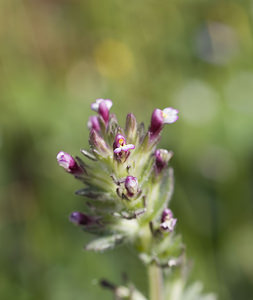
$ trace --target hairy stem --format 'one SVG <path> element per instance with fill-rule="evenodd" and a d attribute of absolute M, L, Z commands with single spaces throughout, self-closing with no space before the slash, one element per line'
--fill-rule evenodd
<path fill-rule="evenodd" d="M 149 300 L 164 300 L 163 293 L 163 281 L 162 270 L 155 264 L 151 264 L 148 268 L 149 286 Z"/>

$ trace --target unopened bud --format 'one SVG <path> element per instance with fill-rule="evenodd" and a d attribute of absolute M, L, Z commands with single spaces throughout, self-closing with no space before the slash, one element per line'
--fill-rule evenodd
<path fill-rule="evenodd" d="M 80 212 L 74 212 L 70 215 L 69 219 L 71 222 L 77 225 L 81 225 L 88 226 L 96 224 L 96 221 L 94 217 L 86 215 Z"/>
<path fill-rule="evenodd" d="M 99 121 L 97 116 L 91 116 L 89 119 L 88 124 L 87 124 L 89 129 L 92 130 L 92 129 L 98 132 L 100 131 L 100 126 Z"/>
<path fill-rule="evenodd" d="M 138 193 L 138 181 L 136 177 L 131 176 L 127 176 L 125 182 L 125 187 L 127 191 L 128 195 L 128 196 L 132 197 Z"/>
<path fill-rule="evenodd" d="M 90 137 L 90 141 L 91 145 L 95 147 L 100 153 L 103 153 L 110 154 L 110 151 L 106 143 L 102 137 L 96 132 L 98 131 L 92 130 L 91 129 Z"/>
<path fill-rule="evenodd" d="M 125 130 L 127 138 L 130 143 L 134 143 L 136 139 L 137 127 L 137 122 L 135 116 L 131 113 L 127 115 L 126 121 L 126 125 Z"/>
<path fill-rule="evenodd" d="M 160 173 L 167 165 L 169 161 L 173 155 L 173 153 L 172 151 L 168 151 L 165 149 L 159 149 L 155 151 L 155 169 L 157 173 Z"/>
<path fill-rule="evenodd" d="M 74 158 L 69 154 L 65 152 L 61 151 L 60 151 L 57 156 L 57 160 L 59 165 L 62 167 L 68 172 L 72 174 L 79 174 L 83 172 L 81 168 L 78 165 Z"/>
<path fill-rule="evenodd" d="M 93 110 L 99 113 L 104 120 L 107 125 L 109 118 L 109 112 L 112 105 L 112 101 L 109 99 L 97 99 L 96 102 L 92 103 L 91 106 L 92 110 Z"/>

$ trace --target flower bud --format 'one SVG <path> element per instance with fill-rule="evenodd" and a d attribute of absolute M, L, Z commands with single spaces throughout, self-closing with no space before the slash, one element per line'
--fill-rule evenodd
<path fill-rule="evenodd" d="M 105 102 L 101 102 L 99 105 L 99 107 L 98 111 L 101 116 L 104 120 L 106 124 L 107 124 L 107 123 L 109 119 L 109 108 L 108 110 L 107 106 Z"/>
<path fill-rule="evenodd" d="M 96 132 L 98 131 L 92 130 L 91 129 L 90 136 L 90 141 L 91 145 L 95 147 L 95 149 L 99 151 L 100 153 L 109 154 L 110 154 L 110 151 L 106 143 L 102 137 Z"/>
<path fill-rule="evenodd" d="M 74 158 L 69 154 L 65 152 L 61 151 L 60 151 L 57 156 L 57 160 L 59 165 L 62 167 L 68 172 L 72 174 L 79 174 L 83 172 L 81 168 L 78 165 Z"/>
<path fill-rule="evenodd" d="M 88 123 L 87 124 L 89 129 L 92 130 L 92 129 L 98 132 L 100 131 L 100 126 L 99 121 L 97 116 L 91 116 L 89 119 Z"/>
<path fill-rule="evenodd" d="M 177 222 L 177 219 L 173 218 L 173 214 L 171 210 L 168 208 L 166 208 L 163 212 L 162 214 L 160 227 L 163 231 L 167 231 L 171 232 L 173 231 L 175 226 Z"/>
<path fill-rule="evenodd" d="M 157 174 L 159 174 L 167 165 L 173 154 L 174 153 L 170 151 L 170 152 L 165 149 L 159 149 L 155 151 L 155 169 Z"/>
<path fill-rule="evenodd" d="M 131 113 L 127 115 L 126 122 L 125 130 L 127 138 L 129 142 L 135 142 L 136 138 L 137 128 L 137 124 L 135 116 Z"/>
<path fill-rule="evenodd" d="M 132 197 L 137 194 L 139 189 L 138 186 L 138 181 L 136 177 L 131 176 L 127 176 L 125 182 L 125 187 L 127 191 L 128 196 Z"/>
<path fill-rule="evenodd" d="M 77 225 L 83 225 L 87 226 L 96 224 L 96 221 L 94 217 L 86 215 L 80 212 L 74 212 L 70 215 L 69 219 L 71 222 Z"/>
<path fill-rule="evenodd" d="M 109 112 L 112 105 L 112 101 L 108 99 L 97 99 L 96 102 L 92 103 L 91 105 L 91 109 L 99 113 L 100 115 L 104 120 L 107 125 L 109 118 Z"/>

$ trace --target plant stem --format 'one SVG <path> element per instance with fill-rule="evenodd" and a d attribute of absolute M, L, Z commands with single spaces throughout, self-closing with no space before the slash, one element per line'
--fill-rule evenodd
<path fill-rule="evenodd" d="M 148 268 L 149 286 L 149 300 L 164 300 L 163 293 L 163 283 L 162 270 L 155 264 L 151 264 Z"/>

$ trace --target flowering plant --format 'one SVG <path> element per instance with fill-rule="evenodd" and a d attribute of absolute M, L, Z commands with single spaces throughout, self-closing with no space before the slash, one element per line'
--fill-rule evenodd
<path fill-rule="evenodd" d="M 70 221 L 81 227 L 86 231 L 99 236 L 86 245 L 86 250 L 103 251 L 124 243 L 129 243 L 135 248 L 140 258 L 147 267 L 149 276 L 149 300 L 191 300 L 215 299 L 213 295 L 202 296 L 199 284 L 186 287 L 186 276 L 187 266 L 181 236 L 175 233 L 175 228 L 177 221 L 172 212 L 168 207 L 173 193 L 173 169 L 168 165 L 174 153 L 163 149 L 156 149 L 164 124 L 173 124 L 178 118 L 178 111 L 170 107 L 162 110 L 156 108 L 153 112 L 148 130 L 146 131 L 143 123 L 138 124 L 133 114 L 128 114 L 124 131 L 119 125 L 115 115 L 110 113 L 112 101 L 108 99 L 97 99 L 90 107 L 99 114 L 89 117 L 88 126 L 90 133 L 90 150 L 80 150 L 86 159 L 85 161 L 79 157 L 74 158 L 69 154 L 62 151 L 57 154 L 58 164 L 86 186 L 77 191 L 77 195 L 83 196 L 87 205 L 85 212 L 73 212 L 70 216 Z M 142 300 L 146 299 L 133 285 L 117 286 L 103 279 L 102 285 L 112 290 L 116 299 Z"/>

